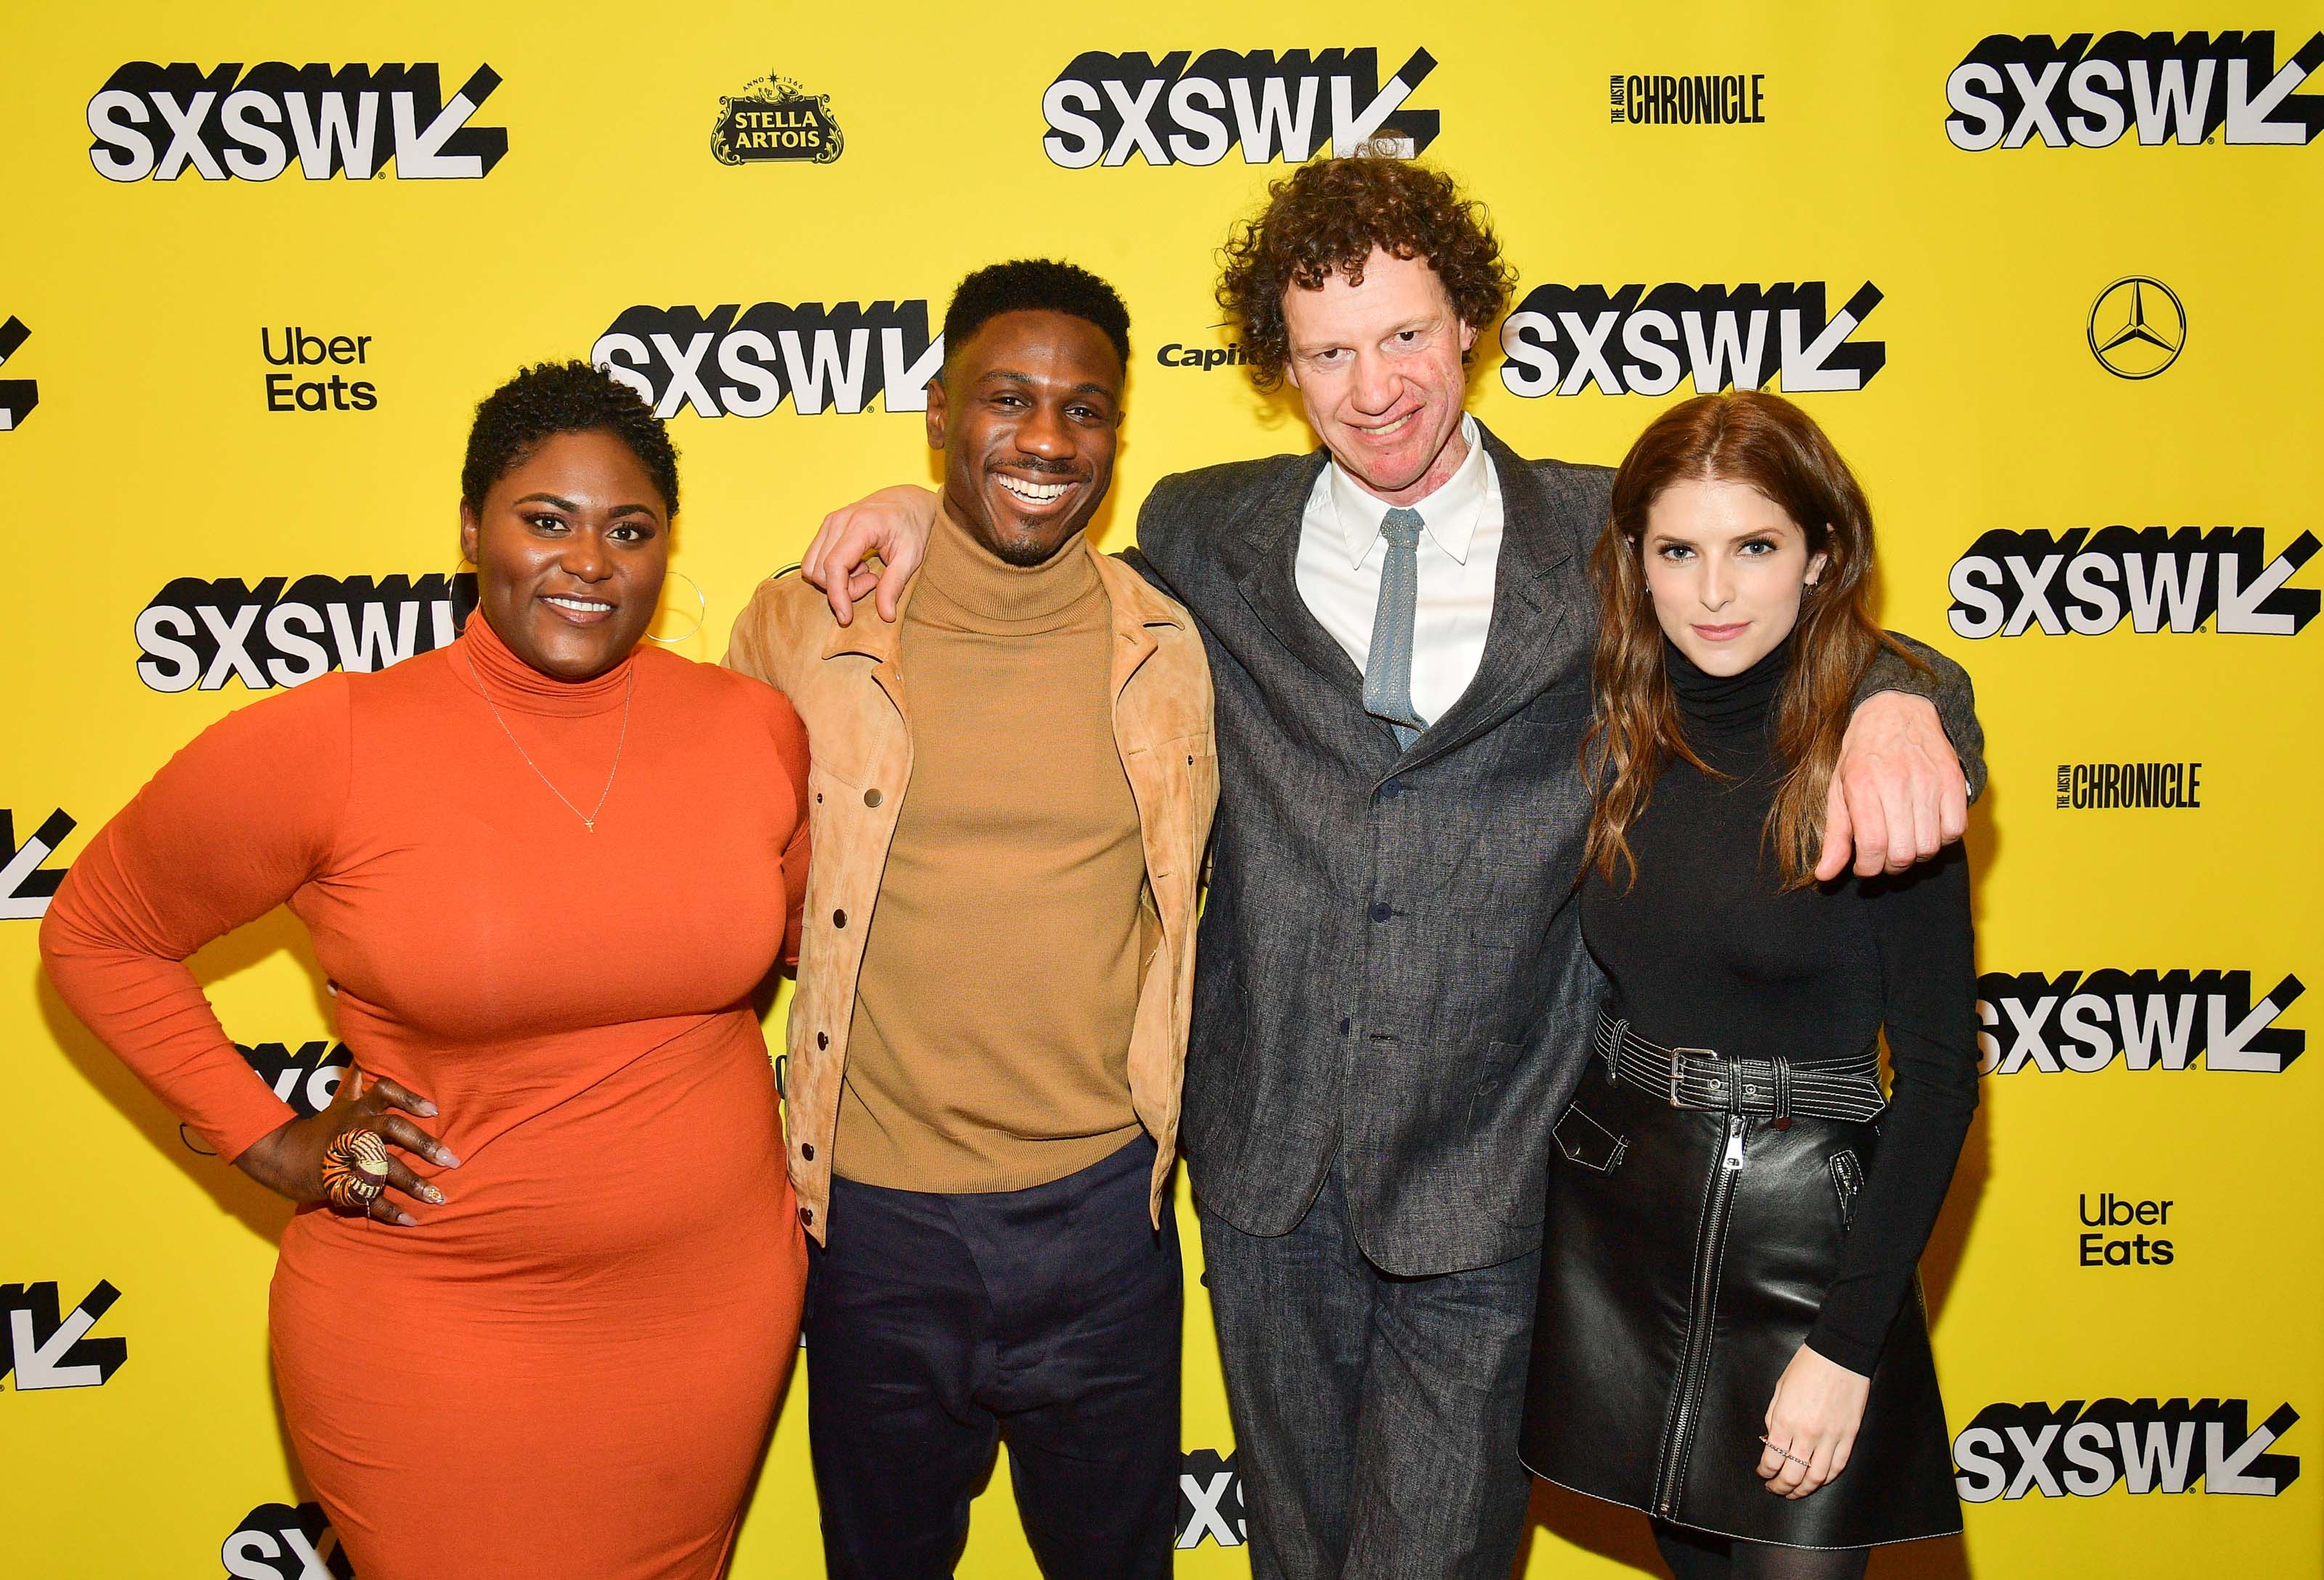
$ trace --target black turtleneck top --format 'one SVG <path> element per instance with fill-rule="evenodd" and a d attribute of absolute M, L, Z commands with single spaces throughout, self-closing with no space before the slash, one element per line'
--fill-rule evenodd
<path fill-rule="evenodd" d="M 1857 1055 L 1885 1030 L 1890 1054 L 1892 1095 L 1833 1282 L 1807 1342 L 1822 1356 L 1868 1375 L 1904 1299 L 1947 1190 L 1976 1102 L 1978 1057 L 1968 864 L 1960 844 L 1900 877 L 1843 880 L 1784 893 L 1773 854 L 1762 855 L 1762 829 L 1784 768 L 1771 751 L 1772 708 L 1789 668 L 1789 641 L 1737 677 L 1709 676 L 1666 642 L 1666 663 L 1688 744 L 1725 779 L 1674 759 L 1655 780 L 1648 804 L 1628 833 L 1637 880 L 1586 875 L 1582 903 L 1585 940 L 1612 984 L 1613 1012 L 1659 1045 L 1712 1048 L 1729 1057 L 1828 1060 Z"/>

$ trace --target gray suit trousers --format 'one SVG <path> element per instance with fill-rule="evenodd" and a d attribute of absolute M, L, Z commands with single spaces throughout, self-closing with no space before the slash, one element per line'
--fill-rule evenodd
<path fill-rule="evenodd" d="M 1540 1261 L 1539 1249 L 1484 1269 L 1417 1276 L 1385 1273 L 1357 1246 L 1336 1162 L 1305 1217 L 1285 1235 L 1252 1236 L 1204 1208 L 1203 1243 L 1241 1473 L 1249 1550 L 1254 1580 L 1506 1580 L 1521 1536 L 1531 1487 L 1516 1447 Z"/>

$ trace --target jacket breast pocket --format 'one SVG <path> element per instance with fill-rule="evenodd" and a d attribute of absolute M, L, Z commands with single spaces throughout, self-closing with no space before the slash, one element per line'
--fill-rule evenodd
<path fill-rule="evenodd" d="M 1619 1166 L 1627 1151 L 1627 1140 L 1594 1119 L 1577 1102 L 1570 1105 L 1553 1127 L 1553 1138 L 1565 1160 L 1602 1174 L 1610 1174 Z"/>

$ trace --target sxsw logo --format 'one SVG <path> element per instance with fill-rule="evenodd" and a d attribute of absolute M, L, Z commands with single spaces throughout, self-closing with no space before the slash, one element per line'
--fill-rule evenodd
<path fill-rule="evenodd" d="M 1199 1449 L 1185 1454 L 1179 1482 L 1180 1499 L 1175 1527 L 1175 1547 L 1181 1550 L 1194 1548 L 1207 1539 L 1222 1548 L 1239 1547 L 1248 1540 L 1242 1494 L 1234 1453 L 1222 1456 L 1213 1449 Z"/>
<path fill-rule="evenodd" d="M 2076 528 L 2064 533 L 1996 529 L 1981 535 L 1950 569 L 1948 622 L 1956 635 L 1972 639 L 2029 633 L 2098 635 L 2127 620 L 2137 633 L 2192 633 L 2209 624 L 2220 634 L 2294 635 L 2319 613 L 2319 591 L 2286 586 L 2320 546 L 2316 536 L 2304 531 L 2281 552 L 2270 558 L 2259 527 L 2131 527 L 2116 524 L 2098 529 Z"/>
<path fill-rule="evenodd" d="M 220 689 L 231 679 L 254 690 L 295 686 L 337 669 L 368 673 L 451 642 L 456 636 L 456 609 L 474 606 L 474 572 L 460 572 L 455 578 L 436 572 L 415 579 L 402 574 L 386 577 L 269 577 L 254 587 L 237 577 L 211 581 L 182 577 L 167 584 L 136 619 L 137 675 L 152 690 L 167 693 Z"/>
<path fill-rule="evenodd" d="M 2226 145 L 2306 145 L 2324 129 L 2324 97 L 2294 92 L 2324 60 L 2324 32 L 2315 33 L 2279 69 L 2273 31 L 2139 34 L 2116 30 L 2096 40 L 2085 32 L 2056 42 L 2051 35 L 1992 35 L 1980 42 L 1948 76 L 1946 135 L 1955 147 L 1972 152 L 2039 144 L 2048 147 L 2105 147 L 2133 133 L 2138 145 L 2200 144 L 2222 131 Z"/>
<path fill-rule="evenodd" d="M 1702 394 L 1733 387 L 1756 390 L 1776 381 L 1786 393 L 1861 389 L 1886 365 L 1886 343 L 1850 338 L 1884 295 L 1868 282 L 1835 314 L 1827 313 L 1824 282 L 1791 284 L 1623 286 L 1544 284 L 1531 291 L 1502 326 L 1503 384 L 1520 398 L 1577 395 L 1593 384 L 1607 394 L 1665 394 L 1689 378 Z"/>
<path fill-rule="evenodd" d="M 2279 1496 L 2297 1480 L 2301 1467 L 2297 1455 L 2270 1452 L 2301 1418 L 2289 1403 L 2280 1406 L 2255 1428 L 2249 1428 L 2250 1405 L 2246 1400 L 2070 1400 L 2054 1408 L 2043 1403 L 1988 1405 L 1953 1440 L 1957 1491 L 1970 1504 L 2023 1498 L 2032 1492 L 2046 1497 L 2099 1497 L 2119 1484 L 2129 1494 L 2188 1493 L 2198 1481 L 2212 1495 Z"/>
<path fill-rule="evenodd" d="M 90 162 L 110 181 L 174 180 L 189 173 L 201 180 L 270 181 L 295 169 L 305 180 L 371 180 L 392 171 L 401 180 L 482 179 L 508 152 L 506 129 L 466 125 L 503 79 L 487 65 L 479 66 L 447 103 L 442 97 L 438 64 L 345 65 L 222 64 L 206 72 L 194 64 L 136 61 L 119 67 L 87 106 Z"/>
<path fill-rule="evenodd" d="M 318 1113 L 331 1104 L 352 1065 L 352 1054 L 345 1043 L 317 1039 L 294 1046 L 281 1041 L 235 1046 L 238 1053 L 275 1095 L 303 1117 Z M 189 1126 L 180 1124 L 180 1133 L 188 1149 L 205 1155 L 213 1155 L 210 1149 Z"/>
<path fill-rule="evenodd" d="M 1235 150 L 1247 164 L 1304 163 L 1322 147 L 1341 157 L 1385 143 L 1401 157 L 1418 155 L 1439 135 L 1439 112 L 1405 107 L 1436 63 L 1425 50 L 1416 50 L 1382 85 L 1378 50 L 1368 48 L 1309 51 L 1174 51 L 1157 60 L 1148 53 L 1084 52 L 1068 64 L 1043 94 L 1044 150 L 1052 162 L 1066 169 L 1121 166 L 1135 155 L 1151 165 L 1215 165 Z"/>
<path fill-rule="evenodd" d="M 704 417 L 769 415 L 787 400 L 797 414 L 861 413 L 878 397 L 889 412 L 926 411 L 926 386 L 940 369 L 944 355 L 941 333 L 930 335 L 928 301 L 918 299 L 870 303 L 760 303 L 745 310 L 732 303 L 705 313 L 696 308 L 634 306 L 621 314 L 593 345 L 589 360 L 634 391 L 665 420 L 686 409 Z"/>
<path fill-rule="evenodd" d="M 2282 1073 L 2305 1051 L 2305 1031 L 2275 1023 L 2305 992 L 2300 978 L 2287 975 L 2255 1003 L 2249 970 L 2104 970 L 1982 974 L 1978 979 L 1980 1069 L 2003 1076 L 2025 1071 L 2092 1073 L 2119 1062 L 2129 1070 L 2186 1071 L 2199 1056 L 2210 1072 Z"/>
<path fill-rule="evenodd" d="M 76 819 L 60 808 L 51 811 L 20 846 L 15 841 L 14 813 L 0 808 L 0 919 L 37 919 L 43 917 L 65 874 L 62 869 L 47 869 L 42 864 L 56 851 L 77 825 Z"/>
<path fill-rule="evenodd" d="M 30 379 L 0 380 L 0 432 L 10 431 L 20 426 L 24 419 L 38 403 L 39 396 L 37 382 Z M 11 314 L 0 326 L 0 365 L 4 365 L 30 336 L 30 331 L 21 319 Z"/>
<path fill-rule="evenodd" d="M 106 1382 L 126 1360 L 126 1340 L 120 1337 L 89 1338 L 89 1332 L 118 1299 L 120 1291 L 102 1279 L 73 1308 L 61 1314 L 57 1282 L 0 1284 L 0 1381 L 14 1374 L 16 1391 L 28 1391 L 96 1387 Z"/>
<path fill-rule="evenodd" d="M 254 1508 L 222 1545 L 220 1556 L 226 1575 L 237 1580 L 353 1580 L 355 1570 L 320 1505 L 310 1501 L 293 1507 L 274 1501 Z"/>

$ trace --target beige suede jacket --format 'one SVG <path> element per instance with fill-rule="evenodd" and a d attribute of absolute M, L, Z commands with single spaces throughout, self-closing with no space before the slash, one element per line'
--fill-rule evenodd
<path fill-rule="evenodd" d="M 851 626 L 839 626 L 821 593 L 793 573 L 763 582 L 733 631 L 726 666 L 770 683 L 788 696 L 810 732 L 810 860 L 803 942 L 779 1082 L 787 1106 L 787 1160 L 804 1225 L 821 1241 L 825 1232 L 836 1115 L 865 938 L 913 766 L 906 692 L 899 666 L 900 631 L 862 602 Z M 1111 678 L 1114 733 L 1139 815 L 1147 877 L 1163 935 L 1140 986 L 1128 1060 L 1133 1109 L 1158 1146 L 1149 1207 L 1158 1225 L 1167 1177 L 1175 1157 L 1191 1005 L 1197 892 L 1218 790 L 1211 679 L 1201 637 L 1189 614 L 1120 560 L 1100 554 L 1084 541 L 1074 551 L 1091 553 L 1111 604 L 1115 640 Z"/>

